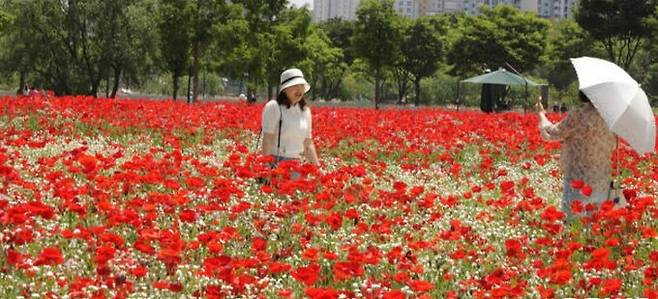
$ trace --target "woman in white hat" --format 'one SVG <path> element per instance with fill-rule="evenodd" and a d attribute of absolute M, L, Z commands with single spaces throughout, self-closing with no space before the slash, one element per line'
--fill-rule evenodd
<path fill-rule="evenodd" d="M 276 99 L 270 101 L 266 104 L 262 113 L 262 127 L 263 135 L 262 154 L 267 155 L 274 155 L 276 165 L 279 161 L 305 158 L 307 162 L 318 165 L 319 163 L 315 147 L 312 138 L 312 118 L 310 109 L 305 102 L 304 95 L 309 91 L 311 87 L 304 78 L 303 74 L 299 69 L 293 68 L 283 72 L 280 77 L 280 91 Z"/>

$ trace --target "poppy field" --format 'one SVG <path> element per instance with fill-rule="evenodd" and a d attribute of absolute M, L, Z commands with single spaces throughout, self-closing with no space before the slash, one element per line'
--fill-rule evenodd
<path fill-rule="evenodd" d="M 22 98 L 0 97 L 0 298 L 540 298 L 658 298 L 658 158 L 655 154 L 641 157 L 622 143 L 617 170 L 630 206 L 621 210 L 606 202 L 600 209 L 578 204 L 575 209 L 591 210 L 592 217 L 568 223 L 559 209 L 562 183 L 558 162 L 559 143 L 542 141 L 536 114 L 514 112 L 497 114 L 430 108 L 402 110 L 389 109 L 313 107 L 313 135 L 321 162 L 321 167 L 285 162 L 272 171 L 268 166 L 269 158 L 258 155 L 256 148 L 262 105 L 227 102 L 188 104 L 172 101 L 99 99 L 83 97 Z M 584 194 L 592 191 L 583 182 L 574 182 Z M 289 180 L 291 170 L 302 174 L 299 180 Z M 563 115 L 548 114 L 554 122 Z"/>

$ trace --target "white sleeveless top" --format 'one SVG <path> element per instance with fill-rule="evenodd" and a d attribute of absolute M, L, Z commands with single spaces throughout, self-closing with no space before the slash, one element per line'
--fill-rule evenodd
<path fill-rule="evenodd" d="M 304 149 L 303 141 L 307 138 L 312 138 L 312 118 L 310 109 L 307 105 L 302 112 L 297 104 L 288 108 L 284 105 L 279 105 L 275 100 L 271 100 L 265 106 L 262 113 L 262 129 L 263 133 L 274 134 L 274 141 L 271 147 L 268 151 L 277 154 L 277 145 L 279 130 L 279 120 L 282 116 L 281 142 L 278 155 L 283 157 L 300 159 Z"/>

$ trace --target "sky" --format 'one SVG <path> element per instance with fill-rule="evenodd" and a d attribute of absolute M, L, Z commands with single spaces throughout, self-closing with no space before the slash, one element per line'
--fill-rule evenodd
<path fill-rule="evenodd" d="M 288 1 L 298 7 L 300 7 L 304 5 L 305 4 L 309 4 L 309 6 L 311 9 L 313 5 L 313 1 L 311 0 L 290 0 Z"/>

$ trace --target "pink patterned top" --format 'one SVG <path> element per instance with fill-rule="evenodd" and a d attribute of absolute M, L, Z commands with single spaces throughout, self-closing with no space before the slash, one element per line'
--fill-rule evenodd
<path fill-rule="evenodd" d="M 593 188 L 593 192 L 607 192 L 609 188 L 612 174 L 611 159 L 617 141 L 615 136 L 608 128 L 596 109 L 590 102 L 577 110 L 570 112 L 559 124 L 553 124 L 540 112 L 540 126 L 542 137 L 547 140 L 562 140 L 560 162 L 564 177 L 569 183 L 574 179 L 581 179 Z"/>

